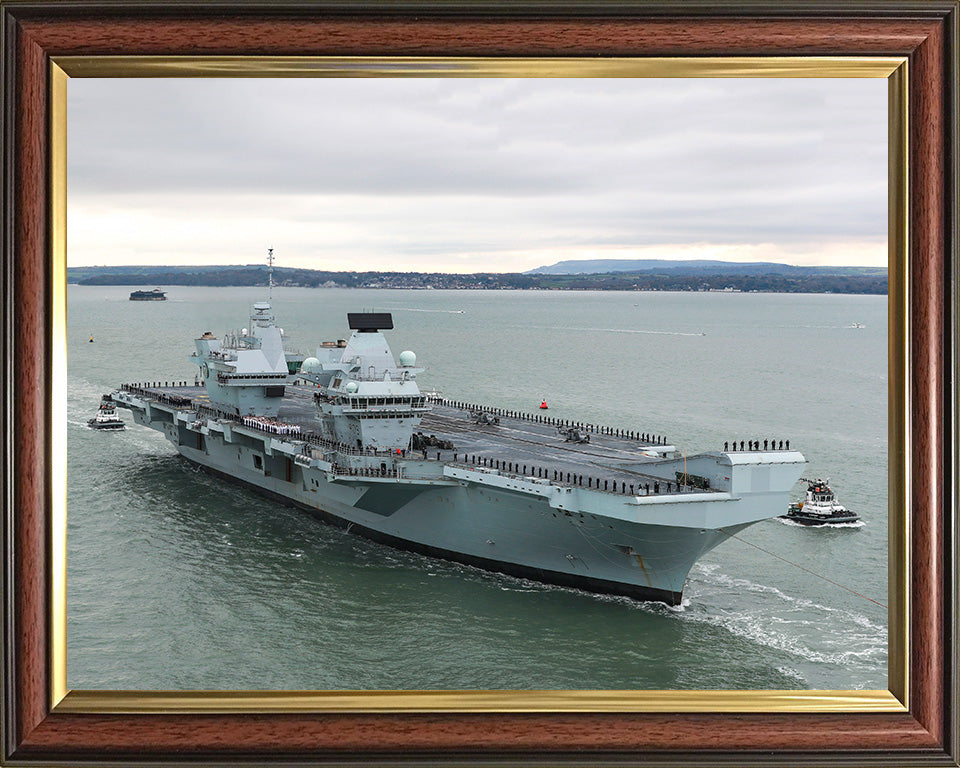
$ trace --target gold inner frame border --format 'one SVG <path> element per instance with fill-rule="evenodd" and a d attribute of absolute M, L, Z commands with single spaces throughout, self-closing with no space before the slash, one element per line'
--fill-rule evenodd
<path fill-rule="evenodd" d="M 906 57 L 829 57 L 554 58 L 145 56 L 63 56 L 50 59 L 50 126 L 49 218 L 51 251 L 51 424 L 50 596 L 50 704 L 53 712 L 114 714 L 233 713 L 593 713 L 906 712 L 909 708 L 909 549 L 912 516 L 908 505 L 910 484 L 909 335 L 908 63 Z M 325 77 L 726 78 L 884 78 L 888 80 L 888 521 L 888 690 L 779 690 L 385 691 L 117 691 L 69 690 L 67 686 L 66 493 L 66 426 L 67 84 L 71 77 L 124 78 L 246 77 L 251 78 Z"/>

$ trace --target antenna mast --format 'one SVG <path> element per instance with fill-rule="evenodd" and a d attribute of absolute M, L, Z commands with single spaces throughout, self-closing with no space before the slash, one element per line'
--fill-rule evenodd
<path fill-rule="evenodd" d="M 272 306 L 272 289 L 274 284 L 273 279 L 273 248 L 268 248 L 269 279 L 268 284 L 269 289 L 268 292 L 269 296 L 269 300 Z"/>

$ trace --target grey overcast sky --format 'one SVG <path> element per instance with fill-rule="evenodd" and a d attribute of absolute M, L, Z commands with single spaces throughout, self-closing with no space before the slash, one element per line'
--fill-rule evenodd
<path fill-rule="evenodd" d="M 886 264 L 887 99 L 884 79 L 349 79 L 70 79 L 68 86 L 68 263 L 72 266 L 103 264 L 243 264 L 263 262 L 267 247 L 274 247 L 278 265 L 321 269 L 462 272 L 523 271 L 569 258 L 661 258 L 882 266 Z"/>

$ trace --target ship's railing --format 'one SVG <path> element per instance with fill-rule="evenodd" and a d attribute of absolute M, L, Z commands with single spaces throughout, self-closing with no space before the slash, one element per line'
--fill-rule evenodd
<path fill-rule="evenodd" d="M 435 461 L 469 469 L 495 470 L 499 475 L 518 479 L 533 478 L 546 480 L 559 486 L 585 488 L 596 491 L 619 495 L 640 496 L 685 493 L 709 493 L 709 490 L 649 476 L 639 477 L 633 482 L 621 477 L 596 477 L 549 467 L 540 466 L 463 453 L 459 451 L 424 449 L 377 449 L 370 447 L 362 449 L 324 438 L 313 432 L 305 432 L 296 437 L 309 444 L 347 456 Z"/>
<path fill-rule="evenodd" d="M 306 429 L 300 424 L 262 417 L 239 416 L 207 405 L 196 404 L 195 409 L 199 417 L 212 418 L 230 422 L 246 428 L 287 439 L 294 442 L 300 442 L 328 450 L 332 450 L 346 456 L 393 457 L 404 458 L 415 454 L 411 451 L 403 449 L 398 453 L 396 449 L 366 447 L 362 449 L 322 437 L 320 434 Z"/>
<path fill-rule="evenodd" d="M 455 460 L 447 463 L 469 470 L 495 470 L 499 475 L 521 480 L 531 478 L 545 480 L 560 487 L 579 487 L 612 494 L 632 496 L 645 496 L 684 493 L 708 493 L 710 489 L 704 489 L 651 477 L 638 478 L 633 482 L 623 478 L 598 477 L 547 467 L 523 464 L 480 456 L 463 455 L 464 461 L 459 461 L 459 454 L 455 454 Z"/>
<path fill-rule="evenodd" d="M 189 398 L 166 393 L 153 391 L 147 387 L 150 385 L 128 384 L 124 384 L 120 386 L 120 390 L 147 399 L 179 407 L 187 407 L 191 405 L 193 401 Z M 186 382 L 173 382 L 172 386 L 186 386 Z M 170 382 L 163 382 L 162 386 L 171 386 Z M 162 383 L 157 383 L 152 386 L 160 387 Z"/>
<path fill-rule="evenodd" d="M 585 434 L 605 435 L 618 438 L 636 440 L 646 445 L 663 446 L 670 444 L 666 436 L 565 419 L 561 419 L 540 414 L 488 406 L 450 399 L 434 393 L 424 392 L 428 403 L 466 410 L 477 415 L 485 413 L 491 416 L 510 418 L 555 426 L 561 430 L 576 429 Z M 768 439 L 761 440 L 737 441 L 725 441 L 723 450 L 727 452 L 748 451 L 790 451 L 790 440 Z"/>
<path fill-rule="evenodd" d="M 540 414 L 488 406 L 427 394 L 427 403 L 457 408 L 478 414 L 485 413 L 492 416 L 510 418 L 555 426 L 560 429 L 578 429 L 584 433 L 588 433 L 635 440 L 650 445 L 669 445 L 666 436 L 606 426 L 566 419 L 562 419 Z"/>
<path fill-rule="evenodd" d="M 197 404 L 195 409 L 199 417 L 211 418 L 224 421 L 237 422 L 237 416 L 235 413 L 227 412 L 218 408 L 209 405 Z"/>
<path fill-rule="evenodd" d="M 239 426 L 295 441 L 308 442 L 316 434 L 306 430 L 299 424 L 266 417 L 241 416 L 234 413 L 227 412 L 208 405 L 197 404 L 195 409 L 199 417 L 228 421 Z"/>
<path fill-rule="evenodd" d="M 312 445 L 339 453 L 343 455 L 352 456 L 390 457 L 405 458 L 414 456 L 414 452 L 407 449 L 394 449 L 369 447 L 359 448 L 323 437 L 315 432 L 304 432 L 299 438 Z"/>

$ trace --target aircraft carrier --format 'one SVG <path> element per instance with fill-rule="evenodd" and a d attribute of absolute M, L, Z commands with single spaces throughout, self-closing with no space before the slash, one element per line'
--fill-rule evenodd
<path fill-rule="evenodd" d="M 389 313 L 348 313 L 350 338 L 320 343 L 314 355 L 302 361 L 285 352 L 270 301 L 253 305 L 249 326 L 217 338 L 210 331 L 199 334 L 191 360 L 200 368 L 195 382 L 130 382 L 111 394 L 116 405 L 131 410 L 136 423 L 160 431 L 184 458 L 218 475 L 378 542 L 511 575 L 596 592 L 679 605 L 688 571 L 700 556 L 751 524 L 780 515 L 806 462 L 800 453 L 774 441 L 748 441 L 745 448 L 685 455 L 659 435 L 552 418 L 546 411 L 526 413 L 445 398 L 419 389 L 415 353 L 404 350 L 395 361 L 383 332 L 394 327 Z"/>

